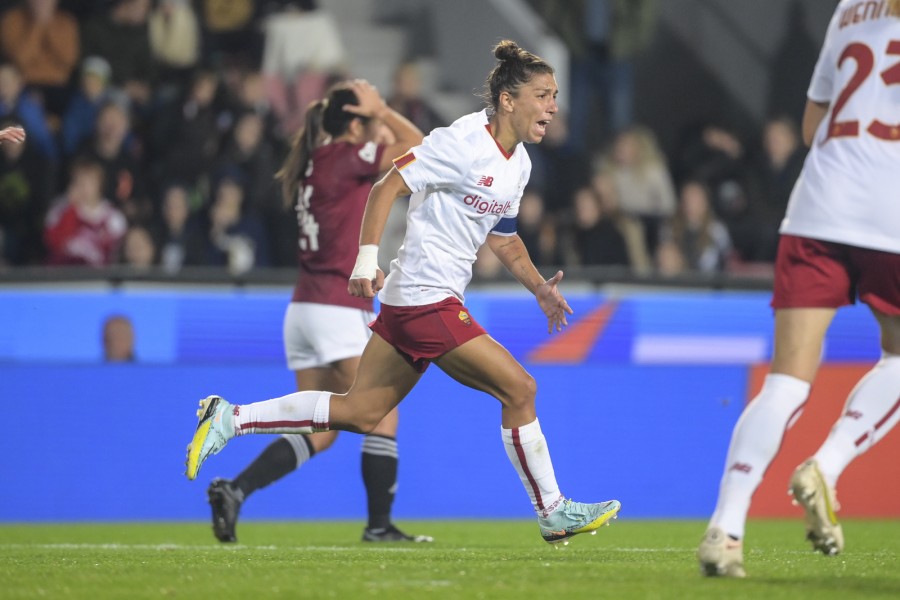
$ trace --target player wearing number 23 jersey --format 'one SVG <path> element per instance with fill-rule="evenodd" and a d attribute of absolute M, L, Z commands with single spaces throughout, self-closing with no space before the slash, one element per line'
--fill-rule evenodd
<path fill-rule="evenodd" d="M 900 105 L 900 20 L 888 13 L 888 3 L 844 0 L 839 5 L 831 21 L 808 91 L 809 101 L 830 105 L 816 131 L 802 173 L 794 189 L 780 233 L 846 244 L 858 247 L 900 253 Z"/>
<path fill-rule="evenodd" d="M 775 344 L 769 372 L 756 396 L 748 403 L 735 426 L 730 443 L 716 507 L 697 552 L 702 574 L 710 576 L 744 577 L 743 548 L 746 519 L 754 492 L 778 453 L 785 431 L 792 426 L 810 400 L 810 390 L 820 365 L 826 332 L 839 308 L 857 301 L 867 304 L 879 326 L 882 358 L 854 387 L 830 433 L 815 453 L 797 467 L 790 479 L 790 492 L 805 513 L 806 538 L 816 550 L 830 557 L 844 551 L 844 534 L 837 517 L 837 484 L 842 473 L 856 459 L 886 436 L 900 420 L 900 171 L 900 0 L 843 0 L 837 6 L 811 80 L 803 120 L 803 137 L 810 150 L 787 207 L 776 259 L 772 306 L 775 310 Z M 872 482 L 877 485 L 877 468 Z"/>

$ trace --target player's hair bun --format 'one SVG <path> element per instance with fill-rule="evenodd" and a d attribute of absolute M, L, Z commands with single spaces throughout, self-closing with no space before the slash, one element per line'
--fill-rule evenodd
<path fill-rule="evenodd" d="M 513 40 L 503 40 L 496 45 L 494 49 L 494 56 L 501 61 L 506 61 L 519 58 L 522 49 Z"/>
<path fill-rule="evenodd" d="M 497 109 L 501 91 L 516 92 L 520 86 L 529 81 L 536 73 L 546 73 L 553 74 L 553 68 L 539 57 L 521 48 L 516 42 L 507 39 L 499 42 L 493 49 L 493 53 L 498 62 L 486 79 L 484 91 L 482 96 L 488 106 Z"/>

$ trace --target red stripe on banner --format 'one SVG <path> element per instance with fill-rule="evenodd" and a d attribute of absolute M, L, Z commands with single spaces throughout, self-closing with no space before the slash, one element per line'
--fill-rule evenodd
<path fill-rule="evenodd" d="M 877 422 L 874 427 L 873 432 L 876 431 L 883 426 L 886 421 L 900 408 L 900 397 L 898 400 L 882 419 Z M 869 431 L 855 441 L 855 446 L 860 446 L 869 436 Z"/>
<path fill-rule="evenodd" d="M 260 421 L 245 423 L 240 426 L 241 431 L 252 428 L 263 429 L 271 429 L 285 427 L 309 427 L 314 425 L 313 420 L 293 421 L 286 420 L 282 421 L 262 422 Z"/>
<path fill-rule="evenodd" d="M 405 154 L 393 160 L 394 166 L 399 170 L 401 170 L 416 160 L 416 158 L 412 151 Z"/>
<path fill-rule="evenodd" d="M 536 502 L 538 508 L 542 510 L 544 509 L 540 492 L 538 486 L 529 469 L 525 457 L 524 450 L 521 445 L 518 428 L 513 428 L 512 431 L 513 444 L 524 472 L 533 490 Z"/>
<path fill-rule="evenodd" d="M 546 364 L 580 364 L 584 362 L 601 337 L 617 306 L 616 302 L 610 302 L 595 309 L 585 317 L 569 326 L 568 329 L 553 337 L 530 352 L 527 361 Z"/>

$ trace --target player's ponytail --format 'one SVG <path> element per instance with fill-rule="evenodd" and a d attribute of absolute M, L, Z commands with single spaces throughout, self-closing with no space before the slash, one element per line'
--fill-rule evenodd
<path fill-rule="evenodd" d="M 323 128 L 323 118 L 329 100 L 319 100 L 310 103 L 305 114 L 304 125 L 294 136 L 289 152 L 281 168 L 275 175 L 275 179 L 281 182 L 282 188 L 283 201 L 286 207 L 291 207 L 296 200 L 300 180 L 306 171 L 314 150 L 325 134 Z"/>
<path fill-rule="evenodd" d="M 519 87 L 530 81 L 535 74 L 554 74 L 554 69 L 541 58 L 519 47 L 513 40 L 503 40 L 496 45 L 493 50 L 494 55 L 498 62 L 487 78 L 485 84 L 485 89 L 482 96 L 486 103 L 496 111 L 498 107 L 500 95 L 504 90 L 515 96 L 518 92 Z"/>

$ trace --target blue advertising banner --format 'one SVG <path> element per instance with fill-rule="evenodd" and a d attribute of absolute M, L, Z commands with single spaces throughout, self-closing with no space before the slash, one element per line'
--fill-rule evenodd
<path fill-rule="evenodd" d="M 290 291 L 127 290 L 107 291 L 6 290 L 0 297 L 0 388 L 9 419 L 15 422 L 0 438 L 0 521 L 155 520 L 208 518 L 205 490 L 213 476 L 233 477 L 273 439 L 265 436 L 238 438 L 205 465 L 198 481 L 188 482 L 183 475 L 184 450 L 195 424 L 196 401 L 214 392 L 240 404 L 291 393 L 294 376 L 282 365 L 281 320 Z M 563 493 L 582 501 L 622 500 L 624 517 L 703 517 L 711 512 L 731 428 L 747 399 L 749 365 L 765 362 L 771 351 L 771 314 L 766 293 L 637 293 L 613 297 L 586 293 L 567 296 L 576 312 L 564 334 L 547 335 L 545 320 L 531 296 L 504 292 L 474 292 L 466 299 L 473 315 L 527 367 L 538 383 L 538 412 Z M 394 509 L 398 518 L 525 517 L 532 513 L 527 496 L 505 454 L 500 437 L 498 402 L 454 382 L 433 366 L 401 406 L 400 485 Z M 343 433 L 335 446 L 280 482 L 256 493 L 242 511 L 247 518 L 364 518 L 365 500 L 360 474 L 360 436 Z M 840 311 L 826 343 L 825 361 L 874 362 L 878 357 L 877 329 L 864 306 Z M 136 331 L 136 362 L 104 365 L 100 332 L 104 319 L 114 314 L 128 316 Z"/>

